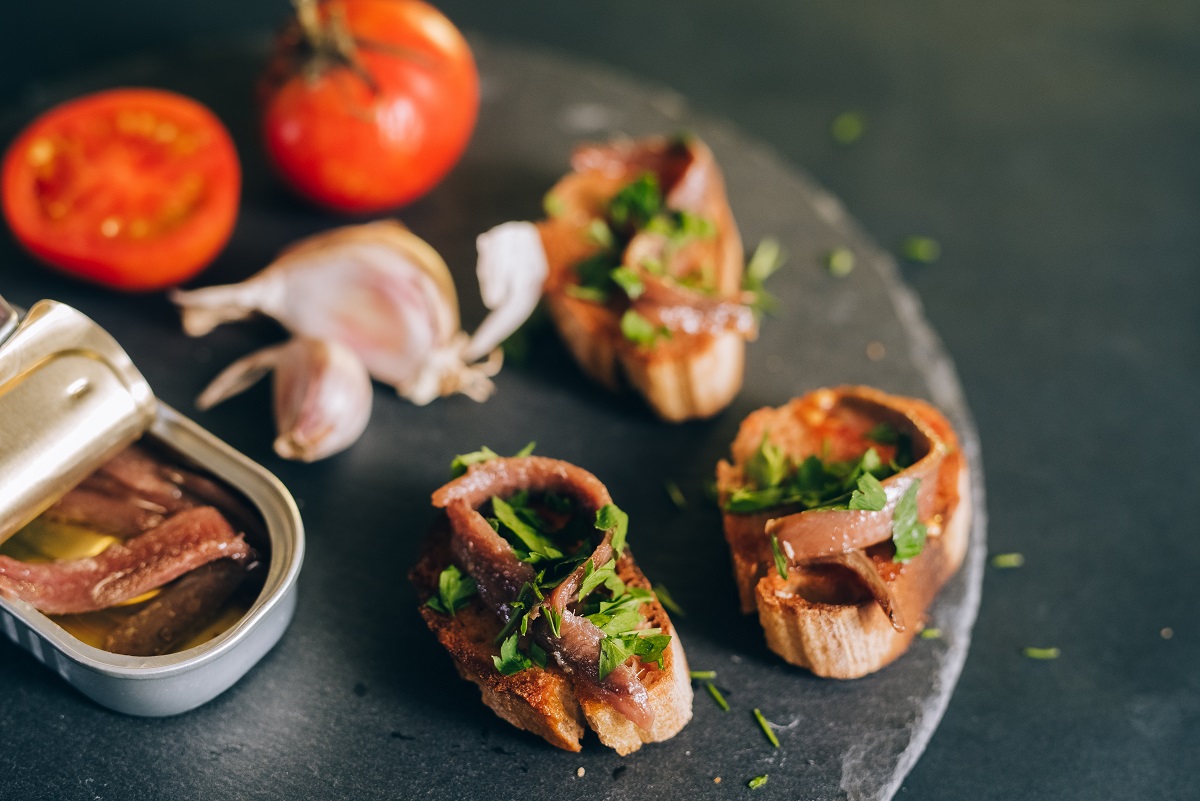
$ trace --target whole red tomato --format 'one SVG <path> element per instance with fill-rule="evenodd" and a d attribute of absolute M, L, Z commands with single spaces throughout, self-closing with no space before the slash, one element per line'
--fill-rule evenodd
<path fill-rule="evenodd" d="M 434 187 L 460 158 L 474 128 L 479 102 L 478 73 L 468 45 L 456 27 L 434 7 L 417 0 L 296 0 L 298 20 L 281 34 L 264 85 L 263 125 L 267 151 L 282 178 L 303 196 L 331 209 L 355 213 L 382 211 L 410 202 Z"/>

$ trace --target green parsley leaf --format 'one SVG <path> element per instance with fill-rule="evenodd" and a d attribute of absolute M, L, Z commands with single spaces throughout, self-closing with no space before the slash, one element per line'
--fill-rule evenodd
<path fill-rule="evenodd" d="M 1037 660 L 1051 660 L 1059 658 L 1061 654 L 1060 649 L 1056 647 L 1041 648 L 1037 647 L 1025 647 L 1022 652 L 1025 657 Z"/>
<path fill-rule="evenodd" d="M 600 641 L 599 679 L 603 680 L 615 669 L 626 662 L 633 654 L 632 648 L 627 646 L 626 641 L 615 637 L 607 636 Z"/>
<path fill-rule="evenodd" d="M 641 278 L 631 269 L 627 267 L 620 267 L 612 271 L 611 276 L 612 280 L 620 287 L 631 300 L 636 299 L 642 295 L 645 291 L 645 285 Z"/>
<path fill-rule="evenodd" d="M 906 563 L 920 554 L 924 546 L 927 534 L 927 527 L 918 520 L 917 497 L 920 481 L 913 482 L 897 502 L 893 517 L 892 537 L 896 552 L 895 562 Z"/>
<path fill-rule="evenodd" d="M 1021 567 L 1024 563 L 1024 556 L 1020 553 L 1004 553 L 993 556 L 991 560 L 991 565 L 998 569 L 1012 569 Z"/>
<path fill-rule="evenodd" d="M 452 616 L 460 609 L 468 604 L 469 600 L 477 591 L 476 581 L 472 577 L 463 574 L 457 566 L 450 565 L 439 574 L 439 590 L 438 595 L 431 597 L 425 604 L 438 612 Z"/>
<path fill-rule="evenodd" d="M 703 670 L 699 671 L 690 671 L 689 676 L 691 680 L 711 680 L 716 678 L 718 672 L 711 670 Z"/>
<path fill-rule="evenodd" d="M 730 706 L 716 686 L 710 681 L 705 684 L 707 690 L 717 704 L 722 710 L 727 712 L 730 711 Z"/>
<path fill-rule="evenodd" d="M 614 504 L 610 503 L 601 508 L 596 514 L 595 525 L 596 529 L 604 532 L 613 531 L 612 546 L 618 557 L 623 554 L 627 536 L 629 519 L 627 514 Z"/>
<path fill-rule="evenodd" d="M 563 553 L 553 545 L 549 538 L 542 534 L 538 527 L 530 523 L 528 518 L 536 514 L 524 506 L 521 510 L 524 514 L 519 514 L 516 507 L 495 495 L 492 499 L 492 507 L 498 521 L 515 536 L 528 552 L 528 557 L 538 557 L 521 560 L 536 562 L 542 559 L 562 559 Z"/>
<path fill-rule="evenodd" d="M 612 231 L 604 220 L 596 218 L 590 221 L 585 231 L 587 239 L 594 244 L 607 249 L 613 247 L 614 243 L 614 237 Z"/>
<path fill-rule="evenodd" d="M 674 615 L 685 617 L 687 616 L 685 611 L 673 598 L 665 586 L 657 583 L 653 588 L 653 593 L 665 608 Z"/>
<path fill-rule="evenodd" d="M 484 445 L 480 450 L 471 453 L 456 455 L 452 461 L 450 469 L 453 477 L 458 477 L 466 473 L 469 466 L 499 458 L 499 454 Z"/>
<path fill-rule="evenodd" d="M 920 633 L 920 637 L 927 640 L 936 639 L 941 639 L 942 633 L 940 629 L 930 627 L 932 628 L 924 628 Z"/>
<path fill-rule="evenodd" d="M 854 270 L 856 259 L 853 251 L 844 247 L 838 247 L 826 253 L 825 262 L 826 268 L 831 275 L 838 278 L 842 278 L 850 274 Z"/>
<path fill-rule="evenodd" d="M 645 172 L 636 179 L 619 190 L 609 203 L 607 216 L 616 229 L 641 229 L 663 209 L 663 197 L 657 177 L 651 172 Z"/>
<path fill-rule="evenodd" d="M 788 561 L 780 546 L 777 536 L 772 533 L 770 541 L 775 566 L 781 578 L 786 580 L 788 577 Z"/>
<path fill-rule="evenodd" d="M 789 464 L 788 459 L 782 448 L 771 443 L 768 438 L 768 433 L 764 433 L 763 437 L 758 449 L 746 463 L 745 472 L 758 489 L 766 489 L 778 486 L 787 477 L 789 470 Z"/>
<path fill-rule="evenodd" d="M 556 638 L 561 637 L 561 629 L 562 613 L 550 606 L 545 606 L 543 609 L 547 622 L 552 634 Z"/>
<path fill-rule="evenodd" d="M 618 595 L 624 591 L 624 582 L 617 577 L 615 571 L 615 560 L 611 559 L 599 568 L 594 568 L 594 563 L 590 560 L 584 563 L 584 574 L 578 594 L 578 600 L 582 601 L 603 583 L 612 591 L 614 595 Z"/>
<path fill-rule="evenodd" d="M 565 288 L 565 294 L 580 300 L 602 304 L 606 302 L 608 298 L 608 293 L 600 289 L 581 285 L 569 284 Z"/>
<path fill-rule="evenodd" d="M 773 310 L 777 304 L 776 299 L 765 291 L 764 284 L 767 279 L 782 266 L 787 257 L 776 239 L 762 239 L 747 264 L 743 282 L 743 289 L 752 295 L 750 305 L 757 314 Z"/>
<path fill-rule="evenodd" d="M 530 659 L 519 652 L 518 645 L 518 635 L 514 633 L 502 642 L 500 656 L 492 656 L 495 669 L 503 675 L 509 676 L 531 667 L 532 663 Z"/>
<path fill-rule="evenodd" d="M 515 454 L 513 458 L 522 458 L 530 456 L 534 451 L 536 447 L 536 441 L 531 441 Z"/>
<path fill-rule="evenodd" d="M 762 774 L 764 775 L 757 776 L 749 780 L 747 784 L 749 789 L 758 789 L 767 783 L 768 779 L 768 774 Z"/>
<path fill-rule="evenodd" d="M 558 217 L 566 211 L 566 205 L 562 198 L 552 191 L 545 193 L 543 200 L 543 209 L 546 215 L 551 218 Z"/>
<path fill-rule="evenodd" d="M 753 714 L 759 725 L 770 743 L 776 748 L 780 748 L 780 743 L 772 728 L 759 709 L 755 707 Z"/>
<path fill-rule="evenodd" d="M 548 657 L 545 651 L 534 642 L 529 642 L 529 654 L 531 662 L 538 667 L 544 669 L 548 661 Z"/>
<path fill-rule="evenodd" d="M 676 508 L 682 511 L 687 507 L 687 500 L 677 483 L 669 479 L 664 482 L 664 489 L 669 498 Z"/>
<path fill-rule="evenodd" d="M 627 309 L 620 320 L 620 329 L 625 338 L 641 346 L 651 346 L 661 337 L 670 338 L 670 331 L 665 327 L 656 327 L 647 319 L 632 309 Z"/>
<path fill-rule="evenodd" d="M 865 472 L 858 478 L 857 487 L 853 492 L 848 504 L 849 510 L 882 511 L 886 505 L 887 501 L 886 493 L 878 479 L 871 472 Z"/>

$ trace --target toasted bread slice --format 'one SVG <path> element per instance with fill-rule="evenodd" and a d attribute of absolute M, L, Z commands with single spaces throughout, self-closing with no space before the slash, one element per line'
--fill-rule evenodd
<path fill-rule="evenodd" d="M 751 514 L 723 513 L 726 538 L 729 543 L 743 613 L 757 612 L 770 648 L 789 662 L 830 678 L 857 678 L 875 671 L 904 654 L 938 591 L 961 565 L 967 548 L 972 510 L 968 466 L 951 428 L 939 412 L 927 403 L 856 386 L 815 391 L 780 408 L 764 408 L 752 413 L 743 422 L 731 449 L 734 462 L 721 461 L 717 469 L 718 492 L 723 508 L 734 491 L 746 485 L 745 465 L 766 438 L 796 461 L 830 448 L 825 416 L 847 393 L 885 402 L 918 417 L 938 433 L 948 450 L 939 470 L 936 513 L 924 521 L 929 533 L 921 554 L 906 563 L 894 561 L 895 549 L 889 540 L 864 549 L 887 588 L 903 627 L 901 631 L 852 570 L 836 564 L 791 565 L 786 580 L 775 570 L 771 542 L 765 530 L 767 521 L 794 510 L 771 510 Z M 847 458 L 856 454 L 842 453 L 832 458 Z"/>
<path fill-rule="evenodd" d="M 645 743 L 662 741 L 674 736 L 692 716 L 692 691 L 686 657 L 666 611 L 656 599 L 642 607 L 648 625 L 672 636 L 671 643 L 663 655 L 663 668 L 644 664 L 638 673 L 647 691 L 655 722 L 650 730 L 640 728 L 602 702 L 578 698 L 571 679 L 552 662 L 545 668 L 532 667 L 506 677 L 495 669 L 492 658 L 500 653 L 494 641 L 501 628 L 500 621 L 476 597 L 453 616 L 443 615 L 424 604 L 437 590 L 439 573 L 451 563 L 447 531 L 440 527 L 432 536 L 421 559 L 410 575 L 421 601 L 420 614 L 449 653 L 461 677 L 479 686 L 484 703 L 509 723 L 542 737 L 549 743 L 564 750 L 580 752 L 585 723 L 597 733 L 601 742 L 623 756 L 637 750 Z M 617 573 L 629 586 L 651 588 L 627 549 L 617 564 Z"/>
<path fill-rule="evenodd" d="M 742 387 L 745 343 L 756 332 L 723 330 L 674 331 L 646 345 L 631 341 L 620 331 L 624 304 L 599 302 L 572 294 L 579 285 L 575 267 L 605 249 L 588 238 L 589 225 L 604 218 L 606 205 L 620 189 L 646 171 L 658 174 L 670 206 L 696 213 L 713 222 L 714 237 L 697 244 L 685 262 L 707 265 L 710 298 L 740 302 L 744 258 L 740 235 L 726 199 L 723 180 L 710 150 L 696 139 L 686 144 L 686 161 L 671 153 L 681 145 L 659 138 L 601 146 L 583 145 L 572 160 L 574 169 L 548 193 L 558 201 L 558 213 L 538 225 L 550 270 L 546 285 L 545 300 L 553 320 L 573 356 L 587 375 L 614 392 L 627 385 L 639 392 L 657 416 L 672 422 L 709 417 L 726 407 Z"/>

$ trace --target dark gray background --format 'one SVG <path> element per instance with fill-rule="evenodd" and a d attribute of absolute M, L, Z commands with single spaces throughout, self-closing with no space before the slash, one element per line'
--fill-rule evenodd
<path fill-rule="evenodd" d="M 463 28 L 600 61 L 677 89 L 703 111 L 730 119 L 818 177 L 885 247 L 914 232 L 935 236 L 944 248 L 940 264 L 905 270 L 958 366 L 984 445 L 993 551 L 1023 551 L 1027 565 L 1017 572 L 990 571 L 967 668 L 940 729 L 900 793 L 912 798 L 1191 798 L 1200 758 L 1200 626 L 1185 605 L 1195 592 L 1197 526 L 1189 514 L 1200 485 L 1194 459 L 1200 436 L 1193 414 L 1200 394 L 1200 276 L 1196 273 L 1200 226 L 1200 4 L 1179 2 L 817 3 L 700 0 L 585 3 L 499 3 L 462 0 L 441 5 Z M 98 60 L 187 40 L 270 25 L 286 11 L 278 2 L 124 2 L 98 4 L 23 4 L 6 10 L 0 37 L 0 106 L 14 106 L 30 81 L 70 75 Z M 868 134 L 852 148 L 838 148 L 827 135 L 830 118 L 848 108 L 866 113 Z M 1064 652 L 1056 663 L 1032 663 L 1019 656 L 1024 645 L 1056 645 Z M 5 731 L 6 749 L 20 732 Z"/>

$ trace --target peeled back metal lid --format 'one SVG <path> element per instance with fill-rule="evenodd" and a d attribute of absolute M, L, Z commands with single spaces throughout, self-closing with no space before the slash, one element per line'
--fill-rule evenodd
<path fill-rule="evenodd" d="M 23 315 L 0 296 L 0 543 L 5 540 L 126 446 L 138 439 L 154 420 L 157 403 L 149 385 L 120 346 L 106 331 L 80 312 L 56 301 L 40 300 Z"/>

